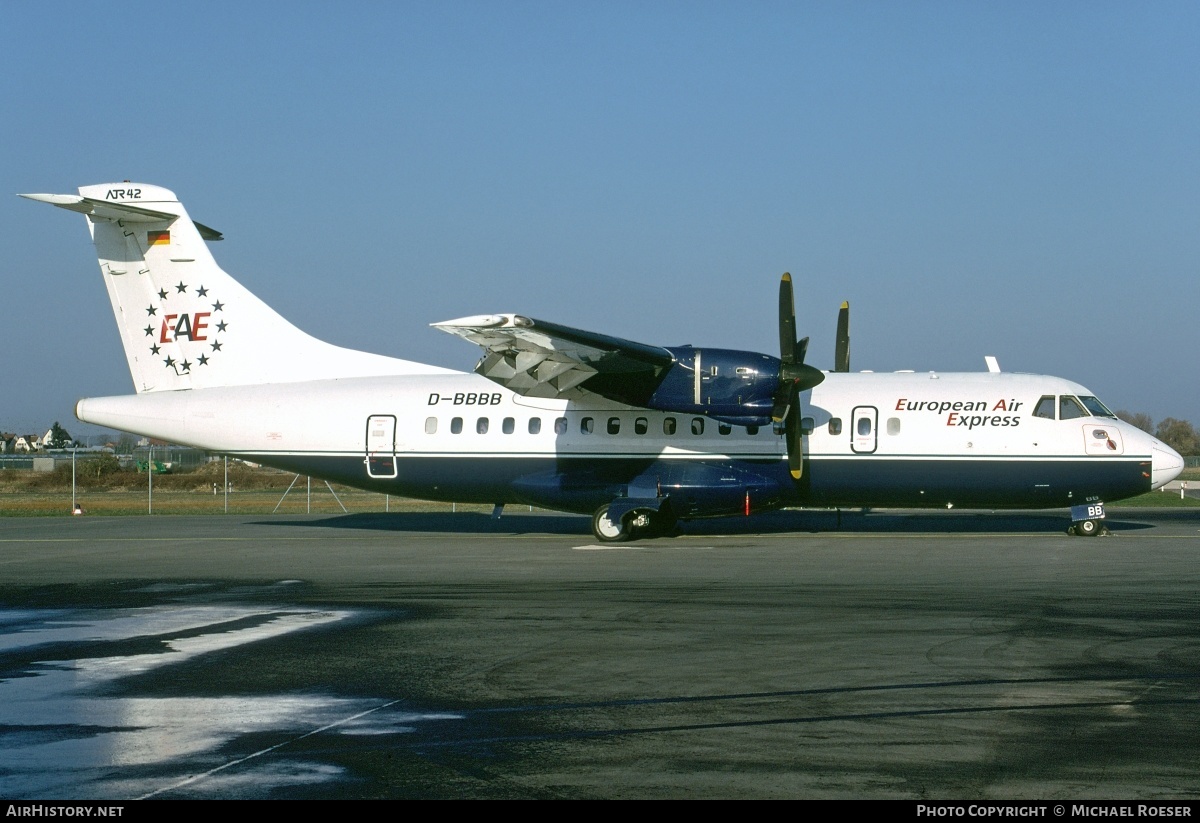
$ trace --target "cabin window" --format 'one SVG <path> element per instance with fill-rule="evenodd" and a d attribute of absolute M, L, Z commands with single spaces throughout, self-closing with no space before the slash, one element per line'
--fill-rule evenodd
<path fill-rule="evenodd" d="M 489 419 L 486 417 L 481 417 L 477 419 L 476 430 L 478 434 L 487 434 L 489 427 Z"/>
<path fill-rule="evenodd" d="M 677 423 L 675 417 L 666 417 L 663 421 L 663 431 L 664 435 L 674 435 L 677 430 Z"/>
<path fill-rule="evenodd" d="M 814 417 L 803 417 L 801 420 L 801 432 L 805 435 L 811 435 L 815 427 Z"/>
<path fill-rule="evenodd" d="M 887 431 L 888 435 L 899 435 L 901 428 L 901 423 L 900 419 L 896 417 L 892 417 L 887 420 Z"/>
<path fill-rule="evenodd" d="M 635 418 L 634 429 L 636 435 L 645 435 L 648 430 L 648 422 L 647 418 L 641 417 Z"/>
<path fill-rule="evenodd" d="M 1033 416 L 1052 420 L 1055 419 L 1055 403 L 1056 397 L 1048 395 L 1041 397 L 1037 403 L 1033 412 Z"/>
<path fill-rule="evenodd" d="M 746 425 L 746 431 L 747 435 L 752 436 L 757 435 L 759 430 L 759 426 L 755 425 Z"/>
<path fill-rule="evenodd" d="M 503 419 L 502 426 L 502 430 L 504 434 L 513 434 L 515 430 L 515 419 L 511 417 L 507 417 Z"/>
<path fill-rule="evenodd" d="M 730 424 L 722 422 L 718 422 L 718 430 L 719 434 L 725 436 L 731 434 L 732 428 Z"/>
<path fill-rule="evenodd" d="M 528 433 L 532 435 L 539 434 L 541 429 L 541 421 L 539 417 L 529 418 L 528 425 Z"/>
<path fill-rule="evenodd" d="M 702 435 L 704 431 L 704 418 L 692 418 L 691 425 L 691 431 L 693 435 Z"/>
<path fill-rule="evenodd" d="M 437 417 L 428 417 L 425 422 L 425 434 L 436 434 L 437 428 Z"/>
<path fill-rule="evenodd" d="M 867 436 L 871 434 L 872 430 L 872 419 L 868 416 L 863 416 L 858 418 L 856 425 L 858 435 L 863 436 Z"/>
<path fill-rule="evenodd" d="M 568 428 L 567 418 L 563 417 L 560 417 L 555 419 L 554 430 L 556 435 L 562 435 L 566 433 Z"/>
<path fill-rule="evenodd" d="M 454 434 L 460 434 L 463 429 L 463 418 L 459 417 L 454 417 L 451 422 L 451 432 Z"/>
<path fill-rule="evenodd" d="M 616 417 L 610 417 L 607 422 L 607 430 L 608 434 L 613 435 L 619 434 L 620 428 L 620 418 Z"/>
<path fill-rule="evenodd" d="M 1060 396 L 1059 413 L 1059 420 L 1072 419 L 1089 416 L 1083 408 L 1077 399 L 1072 396 L 1066 395 Z"/>
<path fill-rule="evenodd" d="M 591 417 L 585 417 L 581 419 L 580 426 L 580 434 L 592 434 L 594 430 L 594 419 Z"/>
<path fill-rule="evenodd" d="M 842 422 L 840 418 L 831 418 L 828 424 L 828 433 L 835 436 L 841 434 L 842 430 Z"/>

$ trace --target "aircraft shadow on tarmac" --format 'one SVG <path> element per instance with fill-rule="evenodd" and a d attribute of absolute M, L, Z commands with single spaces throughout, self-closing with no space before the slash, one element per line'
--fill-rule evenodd
<path fill-rule="evenodd" d="M 1065 512 L 922 511 L 866 510 L 841 511 L 820 510 L 772 512 L 749 517 L 691 521 L 681 524 L 681 535 L 740 535 L 798 533 L 955 533 L 1065 534 L 1070 521 Z M 276 520 L 256 521 L 260 525 L 287 525 L 401 532 L 485 534 L 505 535 L 522 534 L 577 535 L 591 537 L 589 519 L 578 515 L 516 512 L 495 519 L 484 513 L 431 513 L 409 512 L 350 514 L 311 520 L 280 521 Z M 1154 524 L 1127 517 L 1111 518 L 1105 523 L 1112 532 L 1126 532 L 1155 528 Z M 1200 520 L 1200 514 L 1157 511 L 1152 519 L 1187 517 Z"/>

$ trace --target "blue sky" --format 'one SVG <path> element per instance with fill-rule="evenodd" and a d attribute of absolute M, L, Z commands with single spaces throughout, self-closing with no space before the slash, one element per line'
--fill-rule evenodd
<path fill-rule="evenodd" d="M 174 189 L 195 218 L 226 233 L 212 249 L 221 265 L 303 330 L 343 345 L 469 370 L 477 350 L 427 324 L 469 314 L 512 311 L 649 343 L 705 345 L 776 352 L 775 300 L 779 274 L 790 270 L 798 283 L 798 327 L 812 338 L 808 362 L 830 367 L 837 307 L 851 300 L 853 369 L 979 370 L 993 353 L 1005 370 L 1054 374 L 1080 381 L 1114 407 L 1200 421 L 1196 327 L 1200 289 L 1200 6 L 1193 3 L 729 2 L 233 4 L 2 3 L 1 241 L 16 263 L 5 273 L 0 343 L 8 367 L 0 402 L 0 429 L 42 431 L 56 419 L 78 434 L 72 404 L 81 396 L 130 393 L 132 386 L 83 218 L 11 196 L 127 179 Z"/>

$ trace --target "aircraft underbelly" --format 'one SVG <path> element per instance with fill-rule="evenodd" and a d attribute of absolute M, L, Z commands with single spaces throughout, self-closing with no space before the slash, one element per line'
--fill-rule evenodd
<path fill-rule="evenodd" d="M 363 455 L 331 455 L 264 452 L 239 454 L 244 459 L 373 491 L 422 499 L 474 503 L 523 503 L 557 510 L 588 513 L 617 498 L 635 494 L 670 496 L 675 512 L 682 517 L 710 517 L 744 513 L 748 501 L 751 511 L 767 511 L 798 502 L 785 464 L 777 460 L 740 461 L 659 460 L 651 456 L 598 460 L 589 457 L 569 458 L 552 456 L 499 457 L 399 454 L 396 478 L 371 477 Z"/>
<path fill-rule="evenodd" d="M 873 456 L 866 458 L 812 460 L 805 503 L 817 505 L 928 507 L 960 506 L 994 508 L 1031 508 L 1068 506 L 1092 498 L 1112 501 L 1150 491 L 1149 460 L 1145 458 L 1108 458 L 1012 459 L 980 457 L 965 459 L 927 457 L 917 460 Z"/>

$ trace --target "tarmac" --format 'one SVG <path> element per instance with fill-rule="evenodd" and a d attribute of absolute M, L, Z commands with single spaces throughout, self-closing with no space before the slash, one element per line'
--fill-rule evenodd
<path fill-rule="evenodd" d="M 419 514 L 1 519 L 0 524 L 0 795 L 12 799 L 279 798 L 875 798 L 925 800 L 1192 799 L 1200 789 L 1200 511 L 1109 508 L 1108 537 L 1067 537 L 1060 512 L 795 512 L 688 525 L 680 537 L 597 545 L 586 518 L 533 514 Z"/>

